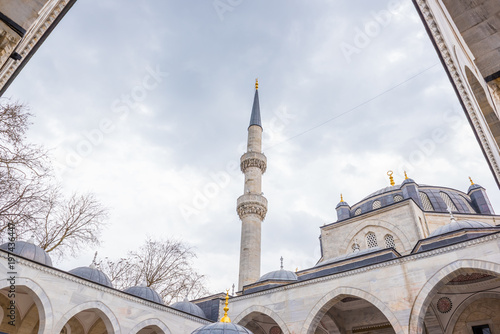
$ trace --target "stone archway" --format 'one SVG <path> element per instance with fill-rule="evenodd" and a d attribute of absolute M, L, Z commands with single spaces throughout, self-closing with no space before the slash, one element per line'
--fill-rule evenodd
<path fill-rule="evenodd" d="M 276 313 L 269 309 L 262 306 L 256 305 L 246 309 L 233 319 L 233 322 L 238 324 L 251 330 L 256 334 L 261 333 L 284 334 L 288 334 L 290 333 L 285 323 Z"/>
<path fill-rule="evenodd" d="M 364 323 L 358 322 L 358 328 L 353 328 L 358 332 L 362 332 L 364 328 L 372 333 L 405 333 L 394 314 L 384 303 L 374 296 L 365 291 L 351 287 L 338 287 L 324 296 L 321 300 L 319 300 L 310 312 L 303 325 L 301 333 L 310 334 L 321 333 L 321 331 L 317 332 L 322 320 L 326 317 L 334 321 L 336 326 L 338 331 L 344 330 L 353 330 L 352 321 L 347 322 L 340 318 L 340 313 L 345 312 L 350 312 L 352 316 L 351 320 L 355 320 L 356 314 L 360 315 L 359 319 L 364 318 Z M 334 332 L 336 328 L 328 328 L 327 330 Z"/>
<path fill-rule="evenodd" d="M 472 91 L 474 97 L 478 105 L 492 135 L 498 147 L 500 147 L 500 121 L 498 116 L 496 112 L 489 99 L 485 89 L 469 67 L 465 66 L 465 74 L 470 87 Z"/>
<path fill-rule="evenodd" d="M 17 333 L 21 329 L 24 331 L 32 332 L 40 334 L 50 332 L 52 325 L 52 307 L 49 299 L 41 287 L 30 279 L 21 277 L 15 277 L 15 286 L 16 302 L 20 309 L 16 310 L 14 315 L 16 319 Z M 8 296 L 10 288 L 10 283 L 5 279 L 0 281 L 0 289 L 3 298 L 0 301 L 3 312 L 7 311 L 3 304 L 11 302 Z M 5 331 L 11 333 L 12 327 L 3 328 L 3 321 L 8 319 L 2 316 L 2 323 L 0 331 Z M 2 314 L 7 315 L 7 312 Z"/>
<path fill-rule="evenodd" d="M 166 334 L 171 334 L 171 332 L 167 326 L 161 321 L 158 319 L 148 319 L 141 322 L 135 326 L 133 328 L 129 333 L 130 334 L 147 334 L 151 333 Z"/>
<path fill-rule="evenodd" d="M 93 332 L 101 332 L 105 330 L 107 334 L 121 334 L 120 326 L 116 317 L 114 314 L 106 305 L 99 301 L 91 301 L 76 306 L 66 313 L 59 321 L 55 327 L 54 333 L 60 333 L 67 324 L 74 327 L 86 329 L 89 334 L 93 334 Z"/>
<path fill-rule="evenodd" d="M 435 273 L 424 285 L 420 290 L 414 303 L 411 312 L 409 322 L 409 333 L 419 334 L 424 332 L 424 321 L 427 312 L 438 291 L 442 290 L 448 283 L 458 276 L 462 275 L 465 276 L 473 274 L 480 274 L 500 276 L 500 264 L 478 260 L 458 260 L 446 266 Z"/>

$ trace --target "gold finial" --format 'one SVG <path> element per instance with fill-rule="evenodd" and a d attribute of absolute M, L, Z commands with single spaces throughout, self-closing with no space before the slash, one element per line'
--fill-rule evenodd
<path fill-rule="evenodd" d="M 339 202 L 344 202 L 343 197 L 342 193 L 341 195 L 340 193 L 341 201 Z"/>
<path fill-rule="evenodd" d="M 258 90 L 258 84 L 259 86 L 258 82 L 258 78 L 256 78 L 255 89 Z"/>
<path fill-rule="evenodd" d="M 408 178 L 406 171 L 404 171 L 405 180 L 409 179 Z"/>
<path fill-rule="evenodd" d="M 474 183 L 472 179 L 471 178 L 470 176 L 469 179 L 471 183 L 471 185 L 474 185 Z"/>
<path fill-rule="evenodd" d="M 227 314 L 228 310 L 229 310 L 228 306 L 229 294 L 229 289 L 227 289 L 226 292 L 227 292 L 226 295 L 225 300 L 226 298 L 224 310 L 224 315 L 221 319 L 220 322 L 225 323 L 230 323 L 231 321 Z"/>
<path fill-rule="evenodd" d="M 393 172 L 391 170 L 387 172 L 387 174 L 389 177 L 390 178 L 390 182 L 391 186 L 394 186 L 395 184 L 394 180 L 392 174 L 393 176 Z"/>

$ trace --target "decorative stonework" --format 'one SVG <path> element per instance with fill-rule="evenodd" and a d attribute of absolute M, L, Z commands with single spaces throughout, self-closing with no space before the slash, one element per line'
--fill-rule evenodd
<path fill-rule="evenodd" d="M 495 278 L 494 276 L 486 274 L 478 273 L 472 273 L 470 274 L 460 275 L 456 277 L 446 284 L 451 285 L 459 285 L 475 283 Z"/>
<path fill-rule="evenodd" d="M 499 164 L 488 141 L 486 134 L 478 118 L 476 111 L 472 102 L 474 99 L 470 97 L 469 92 L 464 84 L 460 74 L 441 33 L 436 23 L 436 21 L 428 5 L 428 0 L 418 0 L 417 3 L 427 26 L 432 35 L 446 65 L 453 81 L 466 109 L 474 128 L 476 131 L 481 145 L 487 157 L 497 181 L 500 181 L 500 169 Z"/>
<path fill-rule="evenodd" d="M 282 332 L 279 326 L 273 326 L 270 330 L 270 332 L 268 333 L 273 334 L 282 334 Z"/>
<path fill-rule="evenodd" d="M 441 297 L 437 302 L 437 308 L 440 313 L 448 313 L 452 308 L 452 304 L 451 300 L 447 297 Z"/>
<path fill-rule="evenodd" d="M 0 64 L 4 64 L 8 59 L 21 39 L 19 35 L 12 33 L 12 30 L 2 23 L 0 23 Z"/>
<path fill-rule="evenodd" d="M 255 202 L 243 202 L 237 206 L 237 212 L 241 220 L 244 216 L 255 214 L 259 216 L 261 220 L 264 220 L 267 212 L 267 207 L 263 206 L 261 203 Z"/>
<path fill-rule="evenodd" d="M 25 59 L 34 47 L 56 20 L 58 16 L 62 13 L 65 7 L 69 4 L 70 0 L 52 0 L 53 5 L 49 6 L 46 5 L 47 10 L 42 13 L 35 23 L 29 30 L 25 37 L 21 41 L 16 43 L 16 52 L 20 54 Z M 23 61 L 15 61 L 12 59 L 7 58 L 4 64 L 2 61 L 2 67 L 0 73 L 0 88 L 1 90 L 20 65 Z M 0 58 L 3 62 L 3 58 Z"/>
<path fill-rule="evenodd" d="M 260 153 L 252 152 L 248 152 L 250 153 L 246 153 L 241 157 L 240 162 L 241 160 L 240 167 L 242 172 L 245 173 L 248 167 L 256 167 L 260 169 L 262 173 L 265 173 L 267 166 L 267 160 L 264 154 Z"/>

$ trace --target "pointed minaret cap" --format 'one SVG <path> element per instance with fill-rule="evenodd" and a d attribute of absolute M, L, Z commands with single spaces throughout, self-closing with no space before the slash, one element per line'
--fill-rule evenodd
<path fill-rule="evenodd" d="M 260 126 L 262 128 L 260 112 L 260 108 L 258 92 L 258 79 L 256 79 L 255 90 L 254 100 L 252 109 L 251 118 L 249 126 L 256 125 Z"/>

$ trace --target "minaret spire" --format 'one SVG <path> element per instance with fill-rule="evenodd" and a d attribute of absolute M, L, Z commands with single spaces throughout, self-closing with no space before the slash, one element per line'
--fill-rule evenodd
<path fill-rule="evenodd" d="M 251 116 L 249 127 L 253 125 L 257 125 L 261 127 L 262 128 L 260 112 L 260 108 L 258 90 L 258 79 L 256 79 L 255 90 L 254 98 Z"/>
<path fill-rule="evenodd" d="M 248 130 L 247 152 L 240 158 L 240 167 L 245 176 L 244 194 L 237 199 L 237 211 L 242 223 L 239 278 L 239 282 L 238 289 L 241 291 L 245 285 L 256 282 L 260 277 L 261 249 L 261 224 L 264 219 L 267 212 L 267 201 L 262 192 L 262 175 L 265 171 L 267 166 L 267 160 L 265 156 L 262 152 L 262 134 L 263 130 L 261 122 L 258 89 L 258 81 L 256 80 L 254 101 L 252 109 L 250 124 Z"/>

